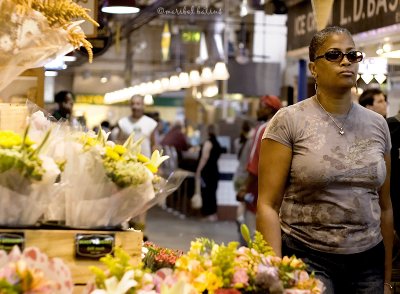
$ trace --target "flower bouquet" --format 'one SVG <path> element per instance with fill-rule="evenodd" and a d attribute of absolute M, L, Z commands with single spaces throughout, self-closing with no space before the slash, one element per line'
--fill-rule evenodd
<path fill-rule="evenodd" d="M 47 208 L 47 204 L 55 190 L 54 183 L 60 172 L 59 168 L 51 158 L 42 154 L 41 151 L 50 134 L 49 130 L 40 144 L 33 142 L 28 135 L 29 126 L 23 136 L 11 131 L 0 131 L 0 225 L 14 226 L 31 225 L 35 224 Z"/>
<path fill-rule="evenodd" d="M 72 294 L 73 285 L 69 268 L 63 263 L 61 259 L 56 258 L 52 259 L 49 258 L 37 248 L 27 248 L 21 253 L 16 245 L 8 255 L 5 251 L 0 251 L 0 293 L 15 294 Z"/>
<path fill-rule="evenodd" d="M 162 189 L 165 184 L 163 179 L 157 175 L 158 167 L 169 156 L 162 156 L 158 150 L 154 151 L 150 159 L 140 153 L 141 140 L 133 141 L 133 133 L 122 146 L 107 140 L 108 135 L 102 129 L 97 134 L 90 132 L 85 133 L 75 132 L 64 142 L 65 162 L 64 170 L 61 176 L 61 182 L 64 186 L 65 196 L 66 226 L 82 228 L 95 228 L 114 227 L 143 212 L 146 204 L 155 197 L 155 192 Z"/>
<path fill-rule="evenodd" d="M 75 21 L 78 19 L 85 19 L 96 25 L 99 25 L 88 15 L 86 10 L 71 0 L 0 0 L 0 20 L 2 24 L 0 28 L 0 90 L 7 86 L 15 78 L 20 74 L 27 69 L 41 66 L 58 56 L 61 56 L 83 45 L 91 55 L 91 44 L 85 39 L 85 35 L 79 26 L 82 21 Z M 90 62 L 93 57 L 89 55 Z"/>
<path fill-rule="evenodd" d="M 108 267 L 105 271 L 96 267 L 91 268 L 95 275 L 95 281 L 88 286 L 87 293 L 96 294 L 136 294 L 165 293 L 178 294 L 205 293 L 228 294 L 247 293 L 316 294 L 323 293 L 325 287 L 320 280 L 316 279 L 313 273 L 309 274 L 305 263 L 293 256 L 280 258 L 275 255 L 272 249 L 265 241 L 260 233 L 256 232 L 254 240 L 251 240 L 248 229 L 242 225 L 242 234 L 248 243 L 248 247 L 238 247 L 238 242 L 231 242 L 227 245 L 217 244 L 213 241 L 205 238 L 199 238 L 192 242 L 189 252 L 182 255 L 176 251 L 168 249 L 163 250 L 152 244 L 145 243 L 143 253 L 143 262 L 135 265 L 131 264 L 129 256 L 120 249 L 116 248 L 115 257 L 109 256 L 99 259 Z M 164 264 L 168 267 L 161 268 L 158 266 Z"/>

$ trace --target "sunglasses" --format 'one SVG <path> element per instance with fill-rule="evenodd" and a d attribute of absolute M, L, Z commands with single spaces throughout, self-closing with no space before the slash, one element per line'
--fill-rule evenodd
<path fill-rule="evenodd" d="M 362 61 L 364 56 L 362 52 L 360 51 L 353 50 L 346 53 L 341 52 L 343 51 L 337 50 L 330 50 L 325 53 L 325 54 L 315 57 L 315 60 L 322 58 L 324 58 L 329 61 L 332 62 L 341 62 L 343 59 L 345 55 L 350 63 L 357 63 Z"/>

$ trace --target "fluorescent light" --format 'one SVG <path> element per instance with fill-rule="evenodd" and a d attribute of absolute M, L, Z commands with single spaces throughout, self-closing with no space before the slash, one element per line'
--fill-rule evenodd
<path fill-rule="evenodd" d="M 45 71 L 45 76 L 50 77 L 54 77 L 58 75 L 58 72 L 56 71 Z"/>
<path fill-rule="evenodd" d="M 75 56 L 74 56 L 67 55 L 63 56 L 63 61 L 66 62 L 72 62 L 76 61 L 77 57 Z"/>

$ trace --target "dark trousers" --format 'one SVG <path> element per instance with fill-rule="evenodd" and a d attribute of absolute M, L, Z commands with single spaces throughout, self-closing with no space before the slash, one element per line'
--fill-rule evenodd
<path fill-rule="evenodd" d="M 371 249 L 364 252 L 353 254 L 335 254 L 322 252 L 311 249 L 301 242 L 285 233 L 282 233 L 282 254 L 289 256 L 295 255 L 298 258 L 302 259 L 308 266 L 307 270 L 309 273 L 314 271 L 316 276 L 323 282 L 326 288 L 325 294 L 383 294 L 384 290 L 384 254 L 385 256 L 383 241 Z"/>
<path fill-rule="evenodd" d="M 203 216 L 206 216 L 211 215 L 217 213 L 217 200 L 216 193 L 218 185 L 218 181 L 209 181 L 205 180 L 201 187 L 202 205 L 201 212 Z"/>

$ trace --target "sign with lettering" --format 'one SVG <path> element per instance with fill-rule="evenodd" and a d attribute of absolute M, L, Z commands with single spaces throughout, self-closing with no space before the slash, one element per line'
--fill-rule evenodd
<path fill-rule="evenodd" d="M 384 27 L 395 24 L 400 23 L 400 0 L 335 0 L 333 6 L 331 19 L 328 24 L 335 25 L 347 28 L 353 34 Z M 308 46 L 311 39 L 316 30 L 314 15 L 312 8 L 311 1 L 303 1 L 289 9 L 288 14 L 288 51 Z"/>
<path fill-rule="evenodd" d="M 78 258 L 92 258 L 97 259 L 113 252 L 113 250 L 115 243 L 115 234 L 77 234 L 75 237 L 75 256 Z"/>
<path fill-rule="evenodd" d="M 16 244 L 19 247 L 21 251 L 24 249 L 25 241 L 24 233 L 22 232 L 10 232 L 4 233 L 0 233 L 0 250 L 3 250 L 9 253 Z"/>

